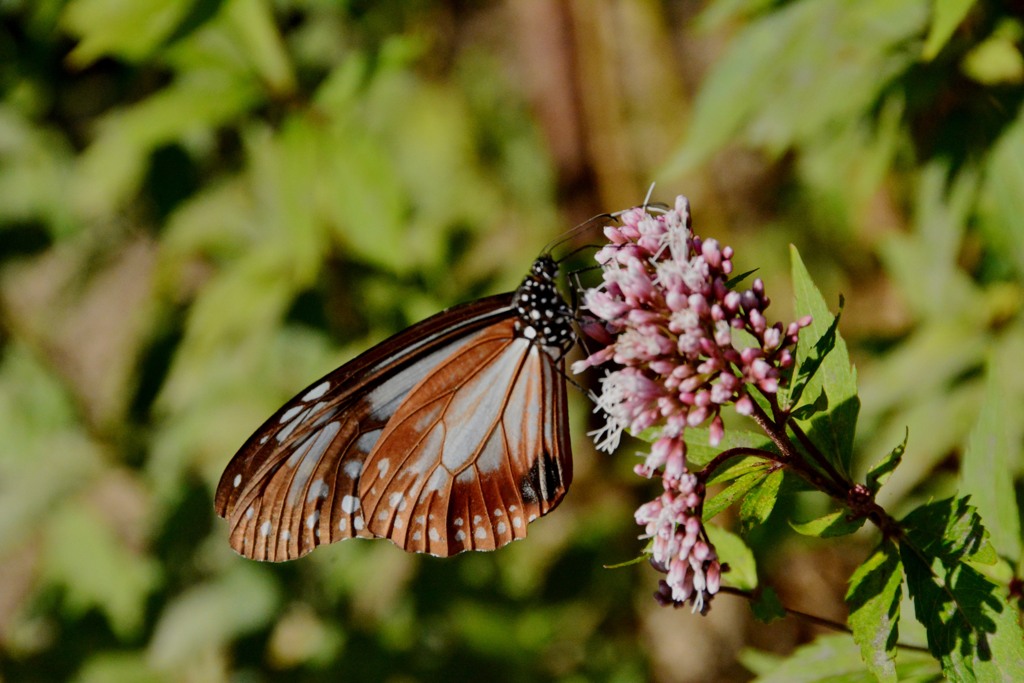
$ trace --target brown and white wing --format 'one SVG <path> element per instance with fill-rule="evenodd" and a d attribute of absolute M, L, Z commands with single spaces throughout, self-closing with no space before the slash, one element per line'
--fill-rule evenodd
<path fill-rule="evenodd" d="M 483 330 L 474 342 L 439 363 L 405 398 L 365 459 L 358 497 L 367 527 L 375 536 L 387 537 L 405 550 L 447 556 L 467 550 L 491 550 L 526 536 L 526 524 L 556 508 L 566 492 L 572 476 L 565 389 L 561 363 L 539 345 L 514 335 L 512 319 Z"/>
<path fill-rule="evenodd" d="M 444 311 L 390 338 L 306 388 L 265 422 L 229 462 L 216 490 L 215 510 L 230 523 L 230 544 L 240 555 L 257 560 L 280 561 L 298 558 L 319 545 L 358 536 L 372 537 L 359 495 L 365 460 L 390 422 L 412 391 L 441 367 L 452 367 L 455 359 L 483 333 L 510 315 L 510 295 L 499 295 Z"/>

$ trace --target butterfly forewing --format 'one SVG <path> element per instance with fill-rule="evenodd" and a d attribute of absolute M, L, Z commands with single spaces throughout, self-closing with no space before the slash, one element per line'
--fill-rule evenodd
<path fill-rule="evenodd" d="M 573 341 L 570 312 L 553 285 L 554 262 L 542 256 L 516 293 L 491 297 L 444 311 L 395 335 L 306 388 L 262 425 L 231 460 L 218 485 L 215 508 L 231 525 L 231 545 L 240 555 L 259 560 L 280 561 L 300 557 L 319 545 L 357 536 L 389 538 L 407 550 L 447 556 L 467 549 L 490 550 L 524 536 L 527 523 L 555 508 L 572 480 L 562 356 Z"/>

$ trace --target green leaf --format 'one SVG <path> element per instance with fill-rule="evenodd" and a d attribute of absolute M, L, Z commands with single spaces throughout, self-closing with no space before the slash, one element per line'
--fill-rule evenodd
<path fill-rule="evenodd" d="M 820 0 L 816 2 L 794 2 L 778 6 L 740 29 L 701 87 L 684 144 L 657 175 L 670 178 L 704 163 L 711 155 L 728 144 L 750 144 L 765 148 L 770 155 L 781 154 L 787 147 L 813 141 L 834 131 L 836 124 L 860 115 L 876 104 L 887 85 L 917 59 L 904 45 L 909 40 L 917 40 L 928 19 L 928 5 L 917 0 Z M 826 63 L 832 67 L 821 71 L 807 66 Z"/>
<path fill-rule="evenodd" d="M 943 577 L 936 577 L 920 554 L 907 544 L 901 544 L 900 552 L 906 571 L 908 589 L 914 601 L 915 614 L 926 630 L 929 650 L 940 660 L 944 674 L 949 680 L 1010 681 L 1024 680 L 1024 635 L 1017 621 L 1017 611 L 999 595 L 998 587 L 968 565 L 959 563 Z"/>
<path fill-rule="evenodd" d="M 192 586 L 169 603 L 160 616 L 150 643 L 150 659 L 157 669 L 174 670 L 193 658 L 197 651 L 219 646 L 233 639 L 266 626 L 274 617 L 280 600 L 279 589 L 268 569 L 254 563 L 239 560 L 233 564 L 232 569 L 210 581 Z"/>
<path fill-rule="evenodd" d="M 873 679 L 861 659 L 857 645 L 847 634 L 820 636 L 810 643 L 800 647 L 791 655 L 785 658 L 771 657 L 764 653 L 748 649 L 743 652 L 740 659 L 744 666 L 757 674 L 756 683 L 864 683 Z M 926 655 L 907 651 L 900 653 L 900 660 L 896 667 L 899 681 L 934 681 L 937 677 L 937 668 L 934 661 Z"/>
<path fill-rule="evenodd" d="M 946 566 L 965 559 L 973 559 L 973 556 L 981 551 L 986 543 L 986 532 L 974 507 L 969 505 L 966 497 L 958 498 L 950 498 L 920 506 L 907 515 L 901 522 L 910 542 L 929 557 L 939 558 Z"/>
<path fill-rule="evenodd" d="M 721 563 L 729 565 L 728 573 L 723 575 L 723 580 L 727 580 L 728 584 L 736 588 L 749 591 L 756 589 L 758 582 L 756 560 L 750 548 L 740 536 L 715 525 L 706 525 L 706 529 L 710 542 L 714 546 Z"/>
<path fill-rule="evenodd" d="M 761 472 L 772 465 L 772 461 L 762 457 L 754 456 L 742 456 L 729 461 L 726 466 L 719 469 L 705 482 L 709 485 L 722 483 L 740 478 L 740 477 L 753 472 Z"/>
<path fill-rule="evenodd" d="M 834 349 L 825 357 L 815 375 L 809 379 L 803 392 L 816 398 L 821 391 L 828 396 L 829 410 L 814 416 L 810 423 L 809 437 L 841 472 L 849 473 L 853 451 L 853 442 L 859 408 L 856 373 L 851 364 L 844 340 L 837 333 Z M 791 247 L 792 273 L 795 295 L 795 307 L 798 315 L 812 315 L 813 321 L 801 334 L 817 341 L 829 334 L 833 319 L 822 296 L 815 286 L 795 247 Z M 806 362 L 809 351 L 801 351 L 802 344 L 797 351 L 799 365 Z"/>
<path fill-rule="evenodd" d="M 61 20 L 63 27 L 71 33 L 78 36 L 80 40 L 68 56 L 69 61 L 77 67 L 86 67 L 104 55 L 114 55 L 131 60 L 138 60 L 146 57 L 168 37 L 187 13 L 191 3 L 178 0 L 136 0 L 127 3 L 120 0 L 71 0 L 65 8 Z"/>
<path fill-rule="evenodd" d="M 752 274 L 756 273 L 760 269 L 754 268 L 731 278 L 725 283 L 726 288 L 732 290 L 740 283 Z"/>
<path fill-rule="evenodd" d="M 779 619 L 785 618 L 787 614 L 776 592 L 771 587 L 765 587 L 760 593 L 755 600 L 750 603 L 750 607 L 756 619 L 766 624 L 770 623 Z"/>
<path fill-rule="evenodd" d="M 790 525 L 794 530 L 803 535 L 823 538 L 838 537 L 853 533 L 862 527 L 866 521 L 863 517 L 851 520 L 849 510 L 843 509 L 828 514 L 811 521 L 801 523 L 790 521 Z"/>
<path fill-rule="evenodd" d="M 745 534 L 752 528 L 765 522 L 773 510 L 777 500 L 780 487 L 783 479 L 784 471 L 780 468 L 773 471 L 752 489 L 742 502 L 740 509 L 741 528 Z"/>
<path fill-rule="evenodd" d="M 820 392 L 814 402 L 810 403 L 805 403 L 792 410 L 791 415 L 795 420 L 806 421 L 811 419 L 817 414 L 828 411 L 828 397 L 824 392 Z M 790 398 L 787 393 L 780 390 L 780 401 L 786 405 L 790 405 L 794 399 Z"/>
<path fill-rule="evenodd" d="M 144 652 L 133 652 L 102 652 L 92 654 L 73 679 L 73 683 L 161 683 L 170 680 L 154 671 L 148 662 Z"/>
<path fill-rule="evenodd" d="M 902 594 L 902 567 L 897 546 L 892 541 L 885 539 L 874 552 L 852 575 L 846 601 L 850 610 L 849 622 L 855 639 L 860 646 L 862 657 L 880 681 L 896 681 L 895 661 Z"/>
<path fill-rule="evenodd" d="M 1005 353 L 1003 358 L 991 357 L 988 362 L 985 392 L 976 423 L 969 437 L 961 462 L 961 492 L 969 494 L 983 520 L 997 552 L 1015 561 L 1021 558 L 1021 541 L 1020 512 L 1017 505 L 1013 473 L 1021 461 L 1021 436 L 1016 426 L 1019 411 L 1016 403 L 1008 398 L 1011 394 L 1011 387 L 1006 386 L 1004 363 L 1016 361 Z"/>
<path fill-rule="evenodd" d="M 809 644 L 799 647 L 789 656 L 783 659 L 769 661 L 746 652 L 740 658 L 742 663 L 759 675 L 755 680 L 759 683 L 819 683 L 823 681 L 837 682 L 842 681 L 864 681 L 866 672 L 857 647 L 850 637 L 844 634 L 819 637 Z"/>
<path fill-rule="evenodd" d="M 936 0 L 933 5 L 932 20 L 927 38 L 922 53 L 922 58 L 927 61 L 932 60 L 942 49 L 946 45 L 956 29 L 962 22 L 970 10 L 975 4 L 977 0 Z"/>
<path fill-rule="evenodd" d="M 146 598 L 159 586 L 161 571 L 155 559 L 137 554 L 126 547 L 106 522 L 79 500 L 71 500 L 51 517 L 46 537 L 43 573 L 46 580 L 64 586 L 67 609 L 75 614 L 80 614 L 91 608 L 97 608 L 105 614 L 112 630 L 122 638 L 129 638 L 137 635 L 143 623 Z"/>
<path fill-rule="evenodd" d="M 839 324 L 844 302 L 840 296 L 840 313 L 834 316 L 831 324 L 825 332 L 817 340 L 812 351 L 804 358 L 802 353 L 798 355 L 799 364 L 791 385 L 788 390 L 779 398 L 784 410 L 799 405 L 804 388 L 817 372 L 828 355 L 835 347 Z M 814 405 L 816 409 L 814 412 L 820 412 L 827 409 L 827 398 L 822 406 L 817 405 L 826 397 L 823 391 Z M 805 416 L 801 415 L 797 419 L 808 419 L 810 415 Z"/>
<path fill-rule="evenodd" d="M 902 443 L 897 446 L 884 458 L 870 469 L 866 476 L 866 484 L 868 488 L 873 494 L 878 492 L 901 461 L 906 448 L 907 441 L 909 437 L 909 430 L 907 430 Z"/>
<path fill-rule="evenodd" d="M 725 489 L 705 503 L 703 511 L 703 519 L 708 520 L 712 519 L 731 505 L 737 500 L 763 481 L 768 475 L 768 464 L 763 464 L 753 471 L 741 476 L 734 481 Z"/>
<path fill-rule="evenodd" d="M 778 453 L 777 449 L 764 433 L 732 428 L 726 430 L 719 444 L 715 446 L 709 445 L 709 428 L 687 428 L 684 435 L 684 439 L 687 447 L 687 463 L 693 470 L 702 468 L 715 457 L 725 451 L 736 448 L 747 448 L 764 450 L 774 453 Z"/>

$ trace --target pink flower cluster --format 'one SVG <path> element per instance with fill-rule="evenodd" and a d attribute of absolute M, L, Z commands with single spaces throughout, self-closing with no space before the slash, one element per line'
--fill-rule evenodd
<path fill-rule="evenodd" d="M 667 580 L 663 580 L 655 597 L 663 604 L 681 605 L 691 599 L 694 611 L 706 613 L 710 606 L 710 598 L 719 591 L 722 568 L 714 548 L 706 538 L 700 514 L 704 496 L 704 486 L 694 474 L 686 473 L 677 479 L 673 491 L 667 484 L 661 496 L 641 506 L 635 513 L 636 522 L 645 527 L 645 534 L 641 538 L 652 538 L 650 550 L 652 564 L 659 570 L 667 573 Z"/>
<path fill-rule="evenodd" d="M 722 407 L 731 403 L 740 414 L 750 415 L 755 407 L 748 391 L 753 386 L 767 395 L 777 392 L 782 371 L 794 364 L 793 352 L 800 329 L 810 323 L 809 317 L 785 328 L 779 323 L 769 326 L 762 311 L 769 305 L 761 279 L 755 279 L 750 288 L 740 292 L 729 288 L 733 251 L 712 239 L 703 239 L 691 232 L 688 200 L 679 196 L 671 211 L 642 206 L 621 213 L 621 224 L 604 227 L 609 243 L 595 255 L 603 270 L 603 284 L 584 293 L 584 306 L 599 322 L 585 327 L 586 334 L 605 346 L 572 366 L 575 373 L 606 363 L 614 366 L 602 380 L 596 404 L 607 416 L 606 424 L 594 434 L 598 448 L 610 452 L 617 448 L 623 429 L 635 435 L 655 427 L 658 437 L 635 472 L 648 478 L 661 471 L 665 494 L 637 510 L 637 521 L 648 529 L 645 537 L 654 538 L 654 564 L 667 572 L 672 601 L 693 600 L 695 609 L 706 609 L 707 601 L 717 590 L 721 567 L 699 520 L 705 490 L 692 482 L 686 466 L 683 431 L 710 421 L 710 442 L 717 446 L 723 434 Z"/>

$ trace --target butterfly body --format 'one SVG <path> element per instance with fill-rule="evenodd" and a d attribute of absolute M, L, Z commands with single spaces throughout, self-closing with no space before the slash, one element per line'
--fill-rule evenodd
<path fill-rule="evenodd" d="M 549 256 L 541 256 L 515 292 L 493 296 L 443 311 L 389 338 L 306 388 L 263 424 L 230 461 L 217 488 L 215 510 L 230 522 L 232 547 L 243 556 L 276 562 L 300 557 L 318 545 L 354 537 L 385 537 L 406 550 L 446 556 L 467 550 L 492 550 L 525 536 L 527 523 L 557 507 L 568 487 L 572 475 L 562 358 L 575 341 L 571 312 L 555 286 L 556 265 Z"/>

